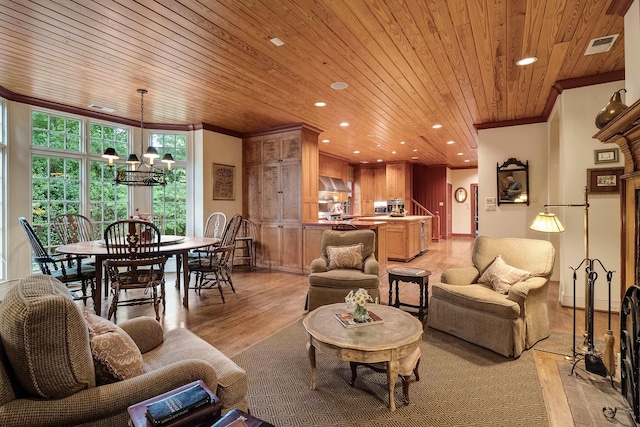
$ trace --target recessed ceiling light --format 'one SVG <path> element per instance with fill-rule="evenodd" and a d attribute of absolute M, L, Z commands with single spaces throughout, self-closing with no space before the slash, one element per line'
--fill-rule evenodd
<path fill-rule="evenodd" d="M 413 160 L 417 160 L 420 158 L 416 156 L 414 156 L 410 158 Z"/>
<path fill-rule="evenodd" d="M 384 160 L 381 159 L 377 159 L 377 162 L 381 162 Z"/>
<path fill-rule="evenodd" d="M 111 113 L 117 111 L 114 109 L 110 108 L 94 104 L 91 104 L 87 107 L 94 109 L 105 112 L 107 112 Z"/>
<path fill-rule="evenodd" d="M 413 149 L 413 152 L 417 152 L 419 150 L 417 149 Z"/>
<path fill-rule="evenodd" d="M 457 155 L 460 156 L 464 154 L 462 152 L 458 152 Z"/>
<path fill-rule="evenodd" d="M 393 152 L 392 150 L 392 154 L 396 154 L 396 153 L 395 149 Z"/>
<path fill-rule="evenodd" d="M 467 163 L 471 161 L 469 159 L 465 159 L 464 162 Z"/>
<path fill-rule="evenodd" d="M 431 126 L 433 127 L 431 128 L 437 129 L 442 128 L 442 125 L 440 124 L 435 124 Z"/>
<path fill-rule="evenodd" d="M 516 62 L 516 65 L 521 66 L 523 66 L 531 64 L 537 61 L 537 57 L 526 57 L 521 59 Z"/>
<path fill-rule="evenodd" d="M 348 86 L 348 84 L 344 82 L 335 82 L 330 85 L 332 89 L 337 90 L 342 90 L 347 88 Z"/>
<path fill-rule="evenodd" d="M 339 126 L 345 127 L 349 126 L 349 123 L 347 122 L 343 122 L 339 124 L 341 125 Z"/>
<path fill-rule="evenodd" d="M 359 150 L 356 150 L 352 153 L 357 154 L 361 153 L 360 152 Z"/>
<path fill-rule="evenodd" d="M 381 147 L 381 144 L 377 144 L 377 147 Z"/>
<path fill-rule="evenodd" d="M 452 140 L 446 142 L 448 143 L 446 144 L 451 145 L 455 143 L 456 142 Z"/>
<path fill-rule="evenodd" d="M 279 47 L 280 46 L 284 45 L 284 42 L 280 39 L 276 37 L 272 38 L 269 40 L 275 45 Z"/>
<path fill-rule="evenodd" d="M 314 105 L 318 107 L 322 107 L 326 106 L 326 103 L 324 102 L 316 102 Z"/>
<path fill-rule="evenodd" d="M 400 144 L 403 144 L 401 145 L 405 144 L 405 141 L 401 141 Z"/>
<path fill-rule="evenodd" d="M 359 162 L 362 164 L 365 164 L 369 162 L 365 160 L 363 160 Z"/>
<path fill-rule="evenodd" d="M 328 139 L 324 139 L 320 142 L 327 143 L 331 141 Z"/>

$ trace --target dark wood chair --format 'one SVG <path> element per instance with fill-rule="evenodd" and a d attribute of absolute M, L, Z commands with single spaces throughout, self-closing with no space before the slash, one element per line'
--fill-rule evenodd
<path fill-rule="evenodd" d="M 166 310 L 165 291 L 165 274 L 164 270 L 167 257 L 159 254 L 161 242 L 160 238 L 161 234 L 157 226 L 149 222 L 132 219 L 115 221 L 105 229 L 104 236 L 106 246 L 109 257 L 104 263 L 113 293 L 112 300 L 108 313 L 108 320 L 113 314 L 115 322 L 117 306 L 126 306 L 146 304 L 153 304 L 157 320 L 159 320 L 159 305 L 162 301 L 163 311 Z M 131 299 L 121 300 L 121 291 L 140 290 L 144 291 L 142 296 L 138 294 Z"/>
<path fill-rule="evenodd" d="M 236 259 L 246 261 L 244 265 L 248 265 L 252 271 L 255 269 L 256 259 L 256 254 L 255 247 L 257 240 L 257 229 L 255 224 L 249 220 L 243 218 L 241 226 L 236 237 L 231 265 L 234 266 L 234 262 Z"/>
<path fill-rule="evenodd" d="M 31 225 L 24 217 L 20 217 L 19 222 L 25 232 L 34 255 L 32 260 L 38 264 L 42 273 L 56 278 L 67 285 L 74 300 L 82 300 L 85 305 L 88 298 L 95 299 L 95 269 L 93 265 L 81 263 L 83 257 L 76 257 L 63 254 L 52 255 L 47 252 Z M 78 295 L 78 289 L 75 285 L 79 286 L 82 295 Z M 89 294 L 87 292 L 87 287 L 91 288 Z"/>

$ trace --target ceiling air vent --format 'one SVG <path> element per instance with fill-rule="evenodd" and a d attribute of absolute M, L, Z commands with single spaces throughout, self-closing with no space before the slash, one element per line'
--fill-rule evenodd
<path fill-rule="evenodd" d="M 594 39 L 591 40 L 584 54 L 584 55 L 588 55 L 606 52 L 610 50 L 616 39 L 618 38 L 619 34 L 614 34 L 616 35 L 611 35 Z"/>

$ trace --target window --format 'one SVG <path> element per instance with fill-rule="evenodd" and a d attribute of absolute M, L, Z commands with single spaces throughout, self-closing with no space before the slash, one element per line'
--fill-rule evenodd
<path fill-rule="evenodd" d="M 91 156 L 89 168 L 89 202 L 90 218 L 92 222 L 96 236 L 102 236 L 105 227 L 112 222 L 121 219 L 126 219 L 128 215 L 128 190 L 126 186 L 115 184 L 113 168 L 109 167 L 101 156 L 106 148 L 113 147 L 119 153 L 128 153 L 130 130 L 92 122 L 89 126 L 89 152 Z"/>
<path fill-rule="evenodd" d="M 167 174 L 167 185 L 164 187 L 153 187 L 153 213 L 162 216 L 164 220 L 164 234 L 186 235 L 186 164 L 187 136 L 184 134 L 165 134 L 153 133 L 151 136 L 152 145 L 157 149 L 161 158 L 167 153 L 171 153 L 176 162 Z"/>

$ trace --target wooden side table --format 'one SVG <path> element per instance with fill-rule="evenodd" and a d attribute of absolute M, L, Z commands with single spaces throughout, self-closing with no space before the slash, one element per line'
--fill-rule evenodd
<path fill-rule="evenodd" d="M 389 295 L 388 304 L 398 308 L 402 306 L 418 309 L 418 318 L 423 323 L 425 313 L 428 309 L 428 290 L 429 278 L 431 271 L 417 268 L 401 267 L 387 269 L 389 281 Z M 418 284 L 420 293 L 418 305 L 400 302 L 399 295 L 399 281 Z M 393 298 L 393 287 L 395 281 L 395 301 L 392 305 Z"/>

